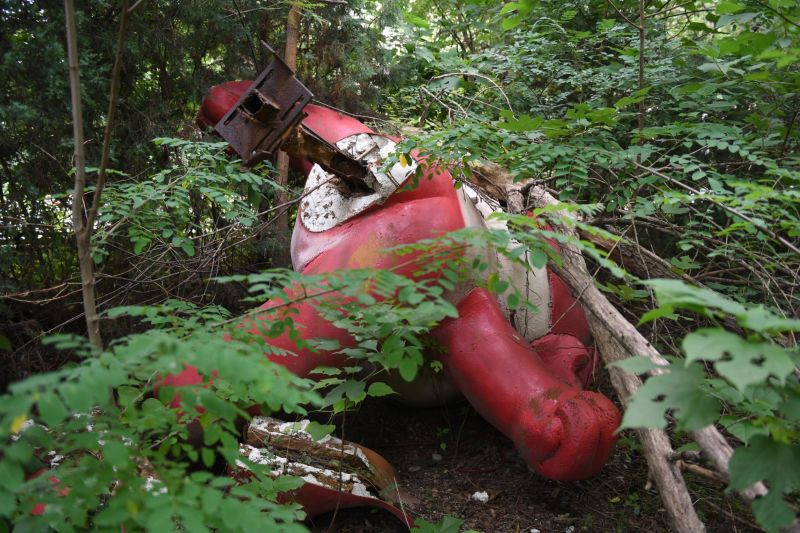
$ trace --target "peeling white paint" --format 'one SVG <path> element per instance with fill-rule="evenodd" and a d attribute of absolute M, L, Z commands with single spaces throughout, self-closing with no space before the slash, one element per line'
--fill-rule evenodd
<path fill-rule="evenodd" d="M 152 476 L 148 476 L 145 480 L 144 487 L 147 492 L 153 495 L 164 494 L 168 494 L 168 488 L 164 485 L 162 481 Z"/>
<path fill-rule="evenodd" d="M 318 441 L 314 441 L 313 436 L 306 430 L 311 421 L 307 419 L 294 422 L 284 422 L 274 418 L 268 417 L 254 417 L 251 422 L 251 426 L 259 432 L 267 434 L 271 438 L 282 438 L 291 437 L 306 441 L 313 441 L 329 450 L 356 457 L 361 460 L 365 467 L 372 469 L 372 465 L 362 450 L 357 446 L 350 444 L 343 444 L 341 440 L 331 435 L 327 435 Z"/>
<path fill-rule="evenodd" d="M 351 493 L 357 496 L 370 497 L 374 496 L 369 492 L 367 487 L 363 484 L 359 483 L 354 483 Z"/>
<path fill-rule="evenodd" d="M 25 419 L 22 423 L 18 431 L 10 436 L 12 441 L 17 441 L 24 432 L 28 429 L 34 425 L 33 419 Z"/>
<path fill-rule="evenodd" d="M 47 454 L 47 459 L 49 464 L 49 468 L 52 469 L 57 468 L 61 463 L 65 457 L 56 453 L 55 451 L 52 451 Z"/>
<path fill-rule="evenodd" d="M 246 444 L 240 444 L 240 454 L 246 456 L 251 462 L 271 467 L 273 476 L 284 475 L 298 476 L 309 483 L 335 490 L 345 489 L 349 493 L 360 496 L 377 497 L 369 491 L 368 485 L 361 480 L 357 475 L 326 468 L 322 468 L 299 462 L 289 461 L 286 457 L 282 457 L 267 449 L 254 447 Z M 237 461 L 235 466 L 246 470 L 247 466 L 241 461 Z"/>
<path fill-rule="evenodd" d="M 333 175 L 328 173 L 318 165 L 314 165 L 306 181 L 305 190 L 307 194 L 301 204 L 301 222 L 309 231 L 320 232 L 330 229 L 352 218 L 372 206 L 382 204 L 415 170 L 417 165 L 413 162 L 405 166 L 397 163 L 387 172 L 383 171 L 383 161 L 394 151 L 396 143 L 381 135 L 362 133 L 347 137 L 337 142 L 337 148 L 350 157 L 364 164 L 369 169 L 364 182 L 375 192 L 365 195 L 346 194 L 337 188 Z"/>

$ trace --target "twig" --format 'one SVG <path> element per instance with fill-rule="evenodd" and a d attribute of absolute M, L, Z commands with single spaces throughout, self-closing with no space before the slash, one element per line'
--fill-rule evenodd
<path fill-rule="evenodd" d="M 502 88 L 494 80 L 487 76 L 479 73 L 471 72 L 452 72 L 435 76 L 431 78 L 432 81 L 448 77 L 459 76 L 474 76 L 485 80 L 492 84 L 501 94 L 506 101 L 509 111 L 514 112 L 512 105 L 508 97 Z"/>
<path fill-rule="evenodd" d="M 800 255 L 800 249 L 767 227 L 763 222 L 757 221 L 738 210 L 714 199 L 706 197 L 705 199 L 734 215 L 750 223 L 764 233 L 781 243 L 795 253 Z M 702 197 L 705 195 L 702 192 L 671 177 L 657 170 L 635 161 L 631 161 L 635 166 L 641 169 L 678 186 L 692 193 Z"/>
<path fill-rule="evenodd" d="M 768 4 L 763 2 L 755 2 L 759 5 L 774 13 L 786 22 L 796 27 L 800 27 L 800 23 L 794 21 L 790 19 L 785 15 L 774 8 Z"/>
<path fill-rule="evenodd" d="M 699 465 L 681 460 L 677 460 L 675 463 L 677 467 L 684 471 L 693 473 L 725 487 L 728 483 L 727 478 L 715 471 L 703 467 Z"/>
<path fill-rule="evenodd" d="M 638 25 L 629 19 L 625 14 L 620 11 L 618 7 L 614 4 L 613 0 L 607 0 L 608 2 L 613 8 L 617 13 L 619 15 L 629 24 L 633 27 L 639 29 L 639 25 Z"/>
<path fill-rule="evenodd" d="M 142 0 L 138 0 L 130 7 L 129 7 L 127 11 L 129 15 L 130 14 L 133 13 L 134 10 L 139 7 L 139 5 L 144 1 Z"/>
<path fill-rule="evenodd" d="M 125 36 L 130 10 L 126 8 L 129 0 L 123 0 L 120 18 L 120 24 L 114 63 L 112 73 L 109 104 L 101 154 L 101 158 L 98 170 L 98 176 L 92 203 L 86 222 L 87 231 L 91 233 L 99 208 L 102 194 L 106 181 L 106 174 L 109 158 L 111 138 L 117 109 L 120 81 L 120 75 L 125 42 Z"/>

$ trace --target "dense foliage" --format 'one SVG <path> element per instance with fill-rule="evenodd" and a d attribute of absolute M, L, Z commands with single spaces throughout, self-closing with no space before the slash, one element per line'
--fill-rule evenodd
<path fill-rule="evenodd" d="M 14 384 L 0 402 L 0 515 L 22 527 L 149 527 L 166 520 L 186 529 L 247 527 L 256 513 L 290 530 L 300 515 L 295 507 L 275 504 L 276 494 L 297 482 L 261 474 L 235 489 L 219 473 L 238 456 L 236 422 L 244 405 L 260 405 L 265 412 L 339 411 L 386 388 L 366 385 L 355 367 L 315 385 L 292 377 L 263 358 L 264 346 L 241 339 L 221 346 L 249 285 L 260 302 L 287 285 L 305 284 L 327 294 L 332 285 L 343 299 L 318 299 L 323 310 L 356 337 L 359 347 L 346 352 L 377 372 L 390 368 L 411 379 L 422 362 L 422 336 L 428 327 L 454 310 L 440 298 L 443 287 L 414 283 L 389 273 L 353 272 L 313 280 L 278 271 L 261 272 L 273 255 L 265 232 L 275 214 L 278 187 L 270 178 L 270 165 L 248 170 L 191 127 L 203 93 L 212 83 L 253 76 L 269 58 L 259 39 L 281 48 L 288 3 L 246 0 L 224 5 L 144 0 L 132 16 L 122 78 L 119 117 L 112 145 L 112 173 L 97 225 L 94 253 L 105 336 L 115 339 L 105 351 L 92 350 L 74 335 L 41 342 L 47 333 L 83 333 L 76 259 L 68 213 L 72 145 L 61 3 L 0 2 L 0 225 L 0 354 L 6 383 L 36 371 L 55 370 Z M 731 490 L 764 479 L 771 492 L 752 506 L 758 523 L 772 531 L 792 522 L 800 480 L 800 386 L 797 373 L 800 296 L 800 132 L 800 6 L 794 0 L 634 1 L 591 0 L 494 2 L 487 0 L 419 0 L 406 3 L 359 1 L 303 5 L 298 73 L 320 100 L 359 114 L 384 113 L 376 127 L 409 132 L 402 151 L 418 150 L 468 178 L 470 160 L 489 159 L 583 207 L 583 222 L 633 242 L 662 260 L 675 279 L 646 281 L 613 268 L 600 271 L 597 282 L 670 361 L 631 401 L 624 427 L 674 427 L 683 432 L 716 421 L 741 445 L 731 461 Z M 119 8 L 111 2 L 81 3 L 78 14 L 89 164 L 98 161 Z M 184 406 L 203 406 L 207 438 L 199 450 L 184 443 L 187 428 L 167 405 L 174 391 L 153 389 L 158 376 L 185 363 L 199 366 L 208 386 L 182 393 Z M 540 263 L 548 260 L 541 227 L 519 221 L 513 235 Z M 443 246 L 488 243 L 505 250 L 508 236 L 464 234 L 417 247 L 433 254 Z M 443 288 L 467 268 L 445 253 L 437 267 L 451 268 Z M 636 357 L 623 366 L 633 373 L 651 372 L 651 365 Z M 25 481 L 25 474 L 52 465 L 57 482 L 45 474 Z M 587 243 L 581 244 L 603 267 L 612 264 Z M 490 289 L 514 291 L 501 279 L 489 278 Z M 47 503 L 43 517 L 29 516 L 36 503 Z M 244 272 L 223 285 L 214 277 Z M 290 316 L 270 333 L 293 325 Z M 159 483 L 139 474 L 157 471 Z"/>

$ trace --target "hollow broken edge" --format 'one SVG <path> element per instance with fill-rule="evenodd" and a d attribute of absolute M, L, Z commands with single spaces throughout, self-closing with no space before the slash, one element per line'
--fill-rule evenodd
<path fill-rule="evenodd" d="M 247 428 L 246 442 L 240 445 L 240 455 L 252 462 L 269 467 L 273 477 L 288 475 L 303 478 L 304 484 L 299 488 L 281 495 L 281 500 L 298 502 L 310 518 L 337 509 L 360 507 L 379 507 L 391 513 L 409 528 L 414 527 L 414 520 L 403 508 L 414 501 L 397 487 L 395 470 L 383 457 L 368 448 L 327 435 L 317 442 L 306 429 L 310 421 L 286 422 L 268 417 L 255 417 Z M 234 477 L 240 479 L 247 476 L 248 469 L 244 461 L 237 461 Z"/>

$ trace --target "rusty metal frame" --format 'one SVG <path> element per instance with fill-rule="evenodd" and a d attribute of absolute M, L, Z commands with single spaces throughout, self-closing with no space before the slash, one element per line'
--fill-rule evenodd
<path fill-rule="evenodd" d="M 295 76 L 294 71 L 270 48 L 274 59 L 236 103 L 215 126 L 216 131 L 229 143 L 247 166 L 252 166 L 270 156 L 279 148 L 290 131 L 294 129 L 307 115 L 302 111 L 314 96 Z"/>

